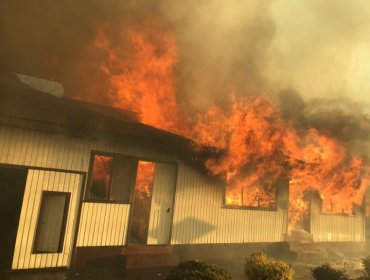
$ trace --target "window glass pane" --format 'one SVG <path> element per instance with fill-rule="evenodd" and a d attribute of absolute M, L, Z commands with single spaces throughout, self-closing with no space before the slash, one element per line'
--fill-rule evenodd
<path fill-rule="evenodd" d="M 89 199 L 109 199 L 110 187 L 111 178 L 111 174 L 113 158 L 111 157 L 99 155 L 95 155 L 94 157 L 92 178 L 89 195 Z"/>
<path fill-rule="evenodd" d="M 264 186 L 263 188 L 259 186 L 253 186 L 237 188 L 231 188 L 226 186 L 226 205 L 235 206 L 241 206 L 263 208 L 274 208 L 276 205 L 276 190 L 275 186 Z"/>
<path fill-rule="evenodd" d="M 132 170 L 133 168 L 132 159 L 128 158 L 123 158 L 115 157 L 113 163 L 113 170 L 112 175 L 111 190 L 110 199 L 113 201 L 118 201 L 126 203 L 130 203 L 130 196 L 132 177 Z"/>
<path fill-rule="evenodd" d="M 149 223 L 151 203 L 155 172 L 155 163 L 149 162 L 139 161 L 138 163 L 137 174 L 134 193 L 134 200 L 132 208 L 132 219 L 130 235 L 129 242 L 131 244 L 146 244 L 147 242 Z"/>
<path fill-rule="evenodd" d="M 62 252 L 63 246 L 65 229 L 70 196 L 69 193 L 49 192 L 43 192 L 37 228 L 35 240 L 34 247 L 33 249 L 34 253 L 49 253 Z"/>

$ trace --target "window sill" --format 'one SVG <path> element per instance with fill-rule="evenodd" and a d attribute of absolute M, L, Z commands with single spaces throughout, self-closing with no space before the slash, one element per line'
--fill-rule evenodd
<path fill-rule="evenodd" d="M 107 204 L 123 204 L 130 205 L 130 202 L 115 201 L 111 200 L 84 200 L 81 202 L 86 203 L 98 203 L 102 204 L 100 203 Z"/>
<path fill-rule="evenodd" d="M 261 211 L 266 211 L 277 212 L 278 209 L 275 207 L 262 207 L 244 206 L 239 206 L 227 205 L 223 205 L 222 209 L 223 208 L 226 209 L 243 210 Z"/>

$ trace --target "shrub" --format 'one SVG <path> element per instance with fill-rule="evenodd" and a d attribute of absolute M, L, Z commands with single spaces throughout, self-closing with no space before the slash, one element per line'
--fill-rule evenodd
<path fill-rule="evenodd" d="M 344 269 L 336 269 L 332 267 L 327 263 L 323 264 L 323 265 L 316 267 L 311 270 L 313 278 L 316 280 L 347 280 L 349 279 Z"/>
<path fill-rule="evenodd" d="M 370 256 L 368 256 L 362 259 L 362 264 L 365 270 L 366 276 L 370 277 Z"/>
<path fill-rule="evenodd" d="M 223 269 L 219 268 L 212 264 L 195 260 L 191 260 L 193 261 L 189 261 L 181 263 L 178 266 L 171 270 L 167 280 L 231 280 L 231 277 L 227 271 Z"/>
<path fill-rule="evenodd" d="M 246 259 L 245 270 L 245 274 L 248 280 L 289 280 L 293 279 L 294 272 L 290 265 L 283 261 L 278 261 L 268 257 L 262 253 L 253 254 Z"/>
<path fill-rule="evenodd" d="M 362 259 L 362 264 L 364 268 L 363 276 L 360 277 L 356 280 L 370 280 L 370 256 L 368 256 Z"/>

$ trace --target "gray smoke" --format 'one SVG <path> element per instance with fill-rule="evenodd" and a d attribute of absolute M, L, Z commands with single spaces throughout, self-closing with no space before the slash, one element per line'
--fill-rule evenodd
<path fill-rule="evenodd" d="M 185 112 L 202 110 L 213 104 L 224 104 L 231 92 L 237 96 L 249 95 L 269 95 L 280 102 L 283 116 L 293 122 L 299 132 L 314 127 L 325 133 L 339 138 L 350 146 L 357 146 L 369 139 L 369 120 L 366 115 L 368 111 L 366 104 L 370 102 L 370 50 L 370 2 L 365 0 L 348 1 L 344 0 L 305 0 L 301 1 L 281 0 L 268 1 L 218 0 L 159 1 L 147 0 L 63 1 L 43 0 L 28 1 L 14 0 L 2 0 L 0 4 L 0 68 L 7 71 L 13 71 L 59 81 L 64 83 L 66 94 L 106 102 L 107 79 L 99 75 L 99 65 L 108 57 L 103 53 L 89 49 L 97 34 L 97 25 L 108 24 L 106 35 L 109 39 L 111 47 L 120 50 L 123 59 L 130 57 L 130 44 L 118 39 L 125 26 L 153 21 L 152 28 L 173 32 L 178 46 L 179 57 L 176 69 L 177 85 L 177 98 Z M 91 80 L 96 81 L 92 87 Z"/>

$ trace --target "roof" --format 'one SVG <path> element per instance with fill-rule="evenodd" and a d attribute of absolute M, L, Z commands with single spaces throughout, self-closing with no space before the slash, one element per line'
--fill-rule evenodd
<path fill-rule="evenodd" d="M 187 159 L 202 158 L 208 155 L 210 151 L 203 150 L 196 152 L 191 148 L 195 143 L 189 139 L 140 123 L 135 113 L 105 106 L 64 97 L 57 97 L 51 94 L 41 92 L 22 83 L 13 75 L 7 75 L 6 79 L 0 77 L 0 124 L 28 128 L 91 138 L 102 137 L 107 138 L 122 139 L 131 140 L 153 146 L 158 149 L 173 153 L 174 152 L 178 155 Z"/>

